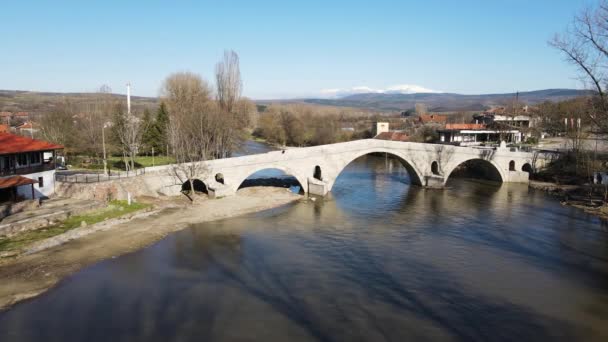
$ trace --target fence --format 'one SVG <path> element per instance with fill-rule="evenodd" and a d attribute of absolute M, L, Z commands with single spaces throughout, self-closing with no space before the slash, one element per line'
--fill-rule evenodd
<path fill-rule="evenodd" d="M 107 174 L 102 173 L 104 172 L 96 173 L 79 173 L 67 174 L 55 173 L 55 181 L 59 182 L 74 183 L 92 183 L 103 182 L 107 181 L 116 180 L 144 175 L 146 172 L 145 168 L 142 168 L 131 171 L 119 172 L 112 171 Z"/>

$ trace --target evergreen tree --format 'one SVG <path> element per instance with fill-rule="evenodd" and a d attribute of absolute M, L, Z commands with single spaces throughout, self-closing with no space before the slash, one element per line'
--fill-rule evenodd
<path fill-rule="evenodd" d="M 167 109 L 165 103 L 162 101 L 158 109 L 156 119 L 154 124 L 157 135 L 155 150 L 162 154 L 167 155 L 168 153 L 167 149 L 168 143 L 168 136 L 167 132 L 169 121 L 169 117 Z"/>
<path fill-rule="evenodd" d="M 156 126 L 156 123 L 152 120 L 152 116 L 149 110 L 145 109 L 142 119 L 142 127 L 144 131 L 142 135 L 142 144 L 144 149 L 143 153 L 150 154 L 153 147 L 155 151 L 158 151 L 157 146 L 157 142 L 159 138 L 158 133 Z"/>

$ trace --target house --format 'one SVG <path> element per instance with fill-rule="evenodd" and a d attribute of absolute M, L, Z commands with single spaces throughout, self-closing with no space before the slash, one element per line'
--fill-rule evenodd
<path fill-rule="evenodd" d="M 31 115 L 27 112 L 14 112 L 2 111 L 4 112 L 0 112 L 0 123 L 10 125 L 12 121 L 16 121 L 17 122 L 22 123 L 29 120 Z"/>
<path fill-rule="evenodd" d="M 30 116 L 28 112 L 15 112 L 13 115 L 13 119 L 22 121 L 26 121 L 30 119 Z"/>
<path fill-rule="evenodd" d="M 492 114 L 486 113 L 480 114 L 474 116 L 474 120 L 479 123 L 487 124 L 498 123 L 506 125 L 517 128 L 531 128 L 535 126 L 535 122 L 530 115 L 520 114 L 516 115 Z"/>
<path fill-rule="evenodd" d="M 447 121 L 447 116 L 445 115 L 433 114 L 423 114 L 418 117 L 418 119 L 419 123 L 424 124 L 438 124 L 442 125 L 446 123 Z"/>
<path fill-rule="evenodd" d="M 50 196 L 54 193 L 54 185 L 57 151 L 63 149 L 63 146 L 44 141 L 34 139 L 9 133 L 0 133 L 0 202 L 9 201 L 15 201 L 21 198 L 42 198 Z"/>
<path fill-rule="evenodd" d="M 404 141 L 409 141 L 409 137 L 405 132 L 395 131 L 390 131 L 388 132 L 384 132 L 374 137 L 376 139 L 384 140 L 397 141 L 401 141 L 406 142 Z"/>
<path fill-rule="evenodd" d="M 514 143 L 520 143 L 522 140 L 522 134 L 520 130 L 495 124 L 488 125 L 483 123 L 471 123 L 467 124 L 446 124 L 445 128 L 438 130 L 440 142 L 445 143 L 454 144 L 462 146 L 472 146 L 490 142 L 497 143 L 503 141 Z"/>
<path fill-rule="evenodd" d="M 23 123 L 22 124 L 15 127 L 15 131 L 22 135 L 30 136 L 33 137 L 35 133 L 36 133 L 40 130 L 39 129 L 37 124 L 31 121 L 27 121 Z"/>
<path fill-rule="evenodd" d="M 373 133 L 372 131 L 373 136 L 376 136 L 380 134 L 385 132 L 389 132 L 389 123 L 387 122 L 375 122 L 373 129 Z"/>
<path fill-rule="evenodd" d="M 409 138 L 407 134 L 401 131 L 390 131 L 388 122 L 376 122 L 374 130 L 374 138 L 382 140 L 401 141 L 408 141 Z"/>

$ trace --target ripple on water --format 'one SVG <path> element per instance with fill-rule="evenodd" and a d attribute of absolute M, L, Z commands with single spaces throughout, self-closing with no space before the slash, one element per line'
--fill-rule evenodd
<path fill-rule="evenodd" d="M 384 158 L 367 157 L 350 164 L 335 183 L 330 199 L 301 203 L 233 219 L 206 223 L 175 234 L 146 249 L 92 266 L 72 276 L 47 294 L 0 315 L 0 341 L 58 340 L 63 341 L 105 341 L 113 339 L 136 341 L 194 340 L 323 341 L 362 340 L 569 340 L 608 341 L 608 239 L 597 219 L 563 206 L 551 198 L 518 185 L 498 185 L 462 180 L 451 181 L 448 191 L 428 191 L 410 185 L 404 170 L 394 165 L 391 169 Z"/>

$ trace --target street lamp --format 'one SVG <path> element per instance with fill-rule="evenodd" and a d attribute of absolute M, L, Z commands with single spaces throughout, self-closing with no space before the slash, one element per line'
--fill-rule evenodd
<path fill-rule="evenodd" d="M 105 128 L 112 126 L 110 122 L 106 122 L 102 127 L 102 141 L 103 155 L 104 175 L 106 175 L 108 174 L 107 165 L 107 160 L 105 142 Z"/>

